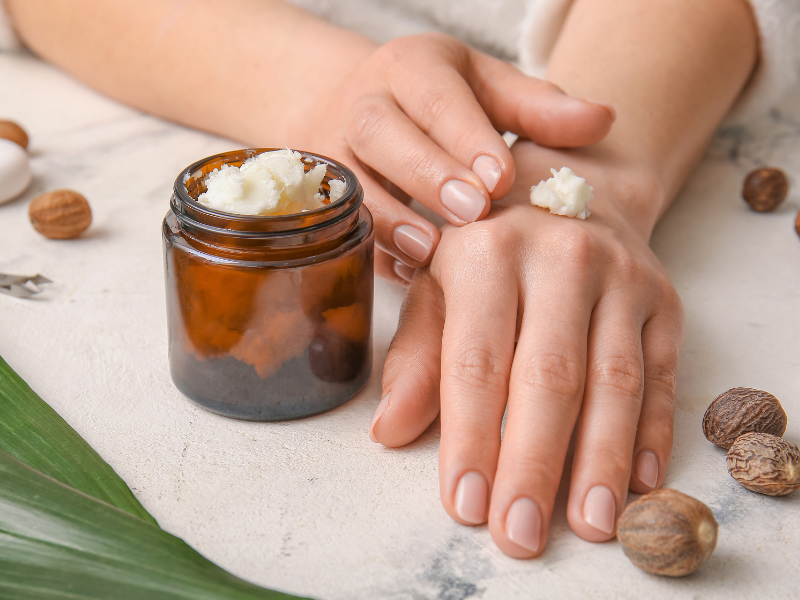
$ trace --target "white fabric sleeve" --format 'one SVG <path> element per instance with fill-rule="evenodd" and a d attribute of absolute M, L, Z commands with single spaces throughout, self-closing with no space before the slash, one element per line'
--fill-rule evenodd
<path fill-rule="evenodd" d="M 800 0 L 749 0 L 758 27 L 760 42 L 759 62 L 748 84 L 726 119 L 726 124 L 745 122 L 767 114 L 786 93 L 798 85 L 800 78 Z M 543 76 L 552 50 L 572 4 L 572 0 L 530 0 L 523 26 L 519 50 L 520 64 L 523 70 L 532 75 Z"/>
<path fill-rule="evenodd" d="M 9 50 L 15 50 L 20 48 L 21 44 L 13 29 L 5 7 L 4 2 L 0 0 L 0 51 Z"/>

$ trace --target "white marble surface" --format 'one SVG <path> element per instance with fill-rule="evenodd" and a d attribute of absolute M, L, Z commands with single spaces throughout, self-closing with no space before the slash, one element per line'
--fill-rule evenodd
<path fill-rule="evenodd" d="M 18 120 L 30 132 L 34 185 L 22 198 L 0 208 L 0 272 L 45 275 L 57 282 L 42 297 L 27 301 L 0 295 L 0 354 L 114 467 L 160 524 L 224 567 L 259 584 L 325 599 L 694 598 L 788 598 L 800 595 L 800 493 L 779 500 L 747 492 L 726 474 L 724 452 L 703 439 L 700 424 L 704 409 L 717 394 L 733 386 L 761 387 L 778 395 L 790 416 L 786 438 L 800 443 L 800 241 L 792 226 L 800 203 L 797 191 L 774 215 L 750 213 L 739 197 L 740 185 L 748 169 L 763 162 L 800 174 L 800 108 L 799 95 L 762 124 L 721 134 L 655 234 L 654 245 L 686 304 L 687 336 L 681 364 L 675 445 L 667 484 L 711 505 L 720 524 L 719 546 L 713 558 L 696 574 L 676 581 L 647 575 L 630 565 L 616 542 L 592 544 L 579 540 L 566 524 L 563 492 L 559 498 L 547 551 L 536 561 L 515 561 L 496 550 L 485 527 L 465 528 L 451 521 L 439 504 L 437 476 L 438 423 L 406 449 L 388 450 L 369 441 L 366 428 L 379 396 L 379 370 L 396 322 L 403 291 L 380 281 L 376 288 L 375 372 L 367 390 L 330 414 L 295 422 L 272 424 L 233 421 L 196 408 L 173 387 L 168 373 L 160 229 L 174 177 L 187 163 L 237 145 L 146 116 L 102 97 L 28 55 L 0 54 L 0 117 Z M 28 224 L 27 203 L 40 192 L 60 187 L 74 188 L 87 195 L 94 209 L 94 225 L 80 240 L 60 242 L 43 239 Z"/>

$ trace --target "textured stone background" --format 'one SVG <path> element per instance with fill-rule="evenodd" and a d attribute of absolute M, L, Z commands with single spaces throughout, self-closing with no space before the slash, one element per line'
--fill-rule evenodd
<path fill-rule="evenodd" d="M 733 386 L 759 387 L 778 395 L 790 416 L 786 437 L 800 443 L 800 240 L 792 229 L 800 198 L 797 192 L 774 214 L 749 213 L 738 193 L 747 170 L 764 162 L 800 174 L 800 98 L 794 98 L 754 128 L 723 131 L 658 229 L 653 242 L 684 300 L 688 327 L 681 368 L 675 445 L 667 484 L 709 503 L 721 526 L 716 554 L 698 573 L 680 580 L 659 579 L 636 570 L 615 542 L 597 545 L 578 540 L 566 524 L 563 493 L 558 505 L 547 551 L 536 561 L 514 561 L 495 549 L 486 528 L 464 528 L 451 521 L 439 504 L 437 476 L 438 423 L 408 448 L 390 451 L 370 442 L 366 429 L 379 396 L 379 370 L 396 322 L 403 291 L 381 281 L 376 286 L 375 373 L 369 387 L 347 405 L 327 414 L 294 423 L 264 424 L 233 421 L 195 408 L 171 384 L 166 362 L 166 333 L 160 231 L 174 177 L 187 163 L 237 145 L 141 114 L 106 99 L 27 55 L 0 54 L 0 116 L 20 121 L 30 132 L 34 186 L 21 198 L 0 208 L 0 272 L 45 274 L 56 282 L 43 297 L 26 301 L 0 295 L 0 354 L 116 469 L 159 523 L 232 572 L 261 584 L 324 599 L 695 598 L 787 598 L 799 595 L 795 578 L 800 569 L 800 493 L 779 500 L 749 493 L 727 476 L 723 452 L 703 439 L 700 423 L 705 408 L 717 394 Z M 37 194 L 59 186 L 81 190 L 91 201 L 96 221 L 82 239 L 65 243 L 43 239 L 27 224 L 27 202 Z"/>

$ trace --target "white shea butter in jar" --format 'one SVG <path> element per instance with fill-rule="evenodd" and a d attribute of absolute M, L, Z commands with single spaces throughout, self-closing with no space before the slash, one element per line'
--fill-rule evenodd
<path fill-rule="evenodd" d="M 325 164 L 317 164 L 306 173 L 301 153 L 287 149 L 261 153 L 246 160 L 240 167 L 225 165 L 209 173 L 205 179 L 206 191 L 198 196 L 198 202 L 209 208 L 229 213 L 245 215 L 270 215 L 299 213 L 323 207 L 325 196 L 320 187 L 327 169 Z M 345 183 L 334 178 L 330 183 L 330 202 L 338 200 L 345 193 Z"/>
<path fill-rule="evenodd" d="M 531 187 L 530 198 L 533 205 L 549 209 L 550 213 L 581 219 L 585 219 L 590 215 L 589 206 L 593 196 L 593 188 L 585 183 L 585 179 L 578 176 L 568 167 L 564 167 L 559 171 L 551 169 L 553 177 L 536 185 Z"/>

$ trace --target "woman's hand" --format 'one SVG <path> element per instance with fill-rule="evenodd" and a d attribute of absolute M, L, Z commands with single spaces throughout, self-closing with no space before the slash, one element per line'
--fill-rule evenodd
<path fill-rule="evenodd" d="M 567 511 L 571 528 L 585 540 L 602 541 L 612 538 L 629 489 L 642 494 L 662 485 L 671 451 L 676 373 L 683 328 L 682 304 L 663 269 L 647 245 L 650 229 L 628 221 L 624 216 L 628 202 L 650 194 L 658 202 L 659 189 L 641 176 L 581 152 L 556 152 L 522 142 L 513 149 L 521 175 L 508 198 L 496 203 L 486 220 L 460 228 L 446 227 L 431 266 L 415 274 L 385 365 L 382 398 L 369 429 L 373 440 L 392 447 L 407 444 L 421 434 L 441 411 L 440 484 L 442 504 L 451 516 L 461 524 L 476 525 L 487 521 L 496 544 L 510 557 L 533 557 L 543 550 L 568 446 L 578 423 Z M 548 169 L 567 165 L 595 187 L 592 214 L 587 221 L 555 216 L 528 203 L 529 186 L 548 176 Z M 505 409 L 509 410 L 501 444 L 501 428 Z"/>
<path fill-rule="evenodd" d="M 488 213 L 490 200 L 503 197 L 514 183 L 514 162 L 498 131 L 511 131 L 550 147 L 571 147 L 591 144 L 605 137 L 615 117 L 610 107 L 566 96 L 557 86 L 524 75 L 512 66 L 481 53 L 444 34 L 424 34 L 397 39 L 381 46 L 358 34 L 334 26 L 284 0 L 197 0 L 190 2 L 140 0 L 135 3 L 110 3 L 103 0 L 78 0 L 58 5 L 42 0 L 7 1 L 13 24 L 28 47 L 109 95 L 166 118 L 234 138 L 250 146 L 288 147 L 327 154 L 354 168 L 366 191 L 366 200 L 375 220 L 378 273 L 405 284 L 415 268 L 428 264 L 439 241 L 438 229 L 399 201 L 413 196 L 457 226 L 478 220 Z"/>
<path fill-rule="evenodd" d="M 340 87 L 321 97 L 310 126 L 308 147 L 328 154 L 353 167 L 365 189 L 367 203 L 375 220 L 378 274 L 406 284 L 416 268 L 427 265 L 439 241 L 439 229 L 399 200 L 411 196 L 458 227 L 488 215 L 491 200 L 505 197 L 514 182 L 515 168 L 511 153 L 498 131 L 511 131 L 550 147 L 575 147 L 595 143 L 607 134 L 615 116 L 609 107 L 567 96 L 553 84 L 526 76 L 512 66 L 481 53 L 446 35 L 426 34 L 397 39 L 379 47 L 351 72 L 344 71 Z"/>

